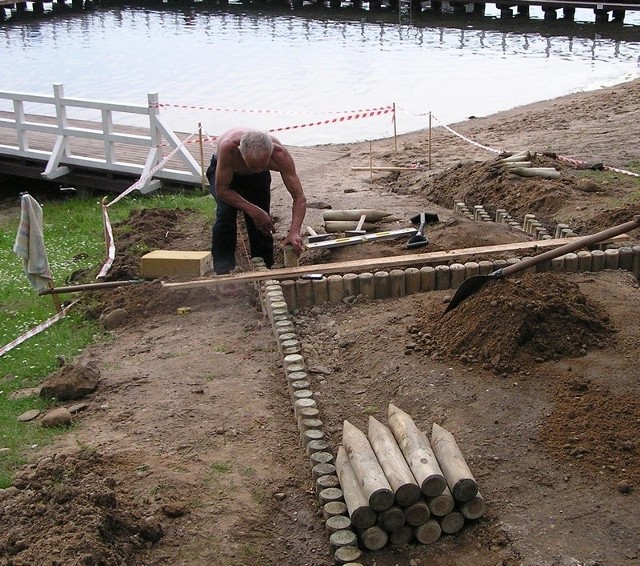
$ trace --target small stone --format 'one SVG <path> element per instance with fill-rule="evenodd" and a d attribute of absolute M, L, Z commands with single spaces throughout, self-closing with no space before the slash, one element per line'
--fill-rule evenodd
<path fill-rule="evenodd" d="M 624 480 L 622 480 L 618 482 L 617 487 L 618 491 L 622 494 L 627 494 L 631 492 L 631 485 L 628 481 Z"/>
<path fill-rule="evenodd" d="M 286 496 L 285 493 L 281 492 L 278 492 L 273 495 L 273 497 L 278 501 L 282 501 L 284 500 Z"/>
<path fill-rule="evenodd" d="M 68 409 L 64 408 L 57 408 L 47 413 L 42 419 L 42 426 L 47 428 L 62 427 L 70 426 L 72 423 L 72 416 Z"/>
<path fill-rule="evenodd" d="M 34 419 L 38 416 L 40 415 L 41 411 L 36 409 L 32 409 L 23 413 L 17 417 L 17 421 L 22 422 L 26 422 L 30 421 Z"/>
<path fill-rule="evenodd" d="M 180 517 L 184 515 L 186 511 L 184 506 L 176 503 L 167 503 L 162 506 L 161 510 L 164 515 L 171 518 L 175 518 Z"/>
<path fill-rule="evenodd" d="M 100 316 L 99 320 L 106 330 L 111 330 L 125 323 L 128 317 L 128 310 L 121 308 L 112 311 L 106 314 L 104 313 Z"/>

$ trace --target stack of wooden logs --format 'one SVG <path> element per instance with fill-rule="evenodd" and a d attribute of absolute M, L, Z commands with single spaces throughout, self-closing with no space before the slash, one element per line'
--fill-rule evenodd
<path fill-rule="evenodd" d="M 392 213 L 371 209 L 357 209 L 353 210 L 327 210 L 323 212 L 324 228 L 327 233 L 333 233 L 355 231 L 363 231 L 368 232 L 380 228 L 378 222 L 388 222 Z"/>
<path fill-rule="evenodd" d="M 509 154 L 498 159 L 494 163 L 494 167 L 505 169 L 510 173 L 525 177 L 540 177 L 553 179 L 560 178 L 561 173 L 552 167 L 534 167 L 533 162 L 536 158 L 536 152 L 522 151 L 513 154 Z"/>
<path fill-rule="evenodd" d="M 350 527 L 357 535 L 362 547 L 375 551 L 387 545 L 404 545 L 413 541 L 427 545 L 438 540 L 442 534 L 454 534 L 462 528 L 466 520 L 474 520 L 484 515 L 486 507 L 475 480 L 452 434 L 434 422 L 430 441 L 407 413 L 389 404 L 388 427 L 370 416 L 368 426 L 368 434 L 364 433 L 348 421 L 344 421 L 342 444 L 338 450 L 335 466 L 350 520 Z"/>

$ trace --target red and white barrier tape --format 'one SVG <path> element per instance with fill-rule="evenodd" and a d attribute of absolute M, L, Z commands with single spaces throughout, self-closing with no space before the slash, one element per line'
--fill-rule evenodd
<path fill-rule="evenodd" d="M 336 118 L 316 122 L 276 128 L 268 130 L 270 132 L 275 132 L 299 129 L 302 128 L 337 123 L 341 123 L 359 119 L 382 115 L 394 112 L 393 107 L 385 107 L 385 108 L 373 111 Z"/>
<path fill-rule="evenodd" d="M 321 114 L 356 114 L 374 112 L 382 110 L 391 107 L 376 107 L 368 109 L 354 110 L 324 111 L 319 110 L 311 111 L 295 111 L 283 110 L 261 109 L 235 109 L 214 107 L 198 106 L 179 104 L 158 104 L 156 107 L 202 110 L 218 112 L 233 113 L 278 114 L 300 115 Z"/>
<path fill-rule="evenodd" d="M 106 258 L 96 279 L 99 279 L 105 277 L 112 265 L 115 259 L 115 245 L 112 228 L 108 214 L 108 206 L 104 203 L 102 203 L 102 215 L 106 248 Z"/>
<path fill-rule="evenodd" d="M 44 322 L 23 334 L 0 349 L 0 357 L 7 353 L 12 349 L 26 341 L 28 339 L 38 334 L 51 326 L 56 322 L 65 317 L 68 310 L 79 301 L 77 299 L 65 307 L 58 313 Z"/>
<path fill-rule="evenodd" d="M 469 143 L 487 151 L 494 153 L 499 154 L 503 153 L 503 150 L 496 149 L 486 146 L 474 141 L 459 133 L 454 130 L 447 125 L 443 123 L 434 116 L 432 115 L 433 119 L 437 121 L 442 127 L 451 133 Z"/>
<path fill-rule="evenodd" d="M 581 166 L 589 166 L 589 163 L 584 161 L 574 159 L 562 156 L 557 156 L 557 159 L 570 164 L 577 168 Z M 633 172 L 617 168 L 611 166 L 603 165 L 602 169 L 619 173 L 631 176 L 640 178 L 640 174 Z"/>

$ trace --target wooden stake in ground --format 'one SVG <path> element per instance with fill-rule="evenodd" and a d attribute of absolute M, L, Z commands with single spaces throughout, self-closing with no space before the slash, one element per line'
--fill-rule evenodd
<path fill-rule="evenodd" d="M 433 422 L 431 441 L 434 453 L 445 477 L 450 490 L 455 500 L 461 502 L 465 502 L 470 500 L 475 497 L 478 491 L 477 484 L 452 434 L 448 431 Z"/>
<path fill-rule="evenodd" d="M 394 492 L 396 502 L 403 507 L 407 507 L 417 502 L 421 495 L 421 491 L 391 431 L 372 416 L 370 416 L 368 426 L 368 439 L 390 485 Z"/>
<path fill-rule="evenodd" d="M 421 490 L 426 496 L 433 497 L 442 493 L 447 484 L 427 437 L 419 430 L 410 416 L 406 413 L 392 404 L 389 404 L 389 426 L 403 455 Z"/>
<path fill-rule="evenodd" d="M 388 481 L 365 434 L 345 419 L 343 426 L 343 445 L 357 479 L 367 500 L 370 507 L 376 511 L 384 511 L 390 508 L 394 502 L 394 494 Z"/>
<path fill-rule="evenodd" d="M 484 499 L 479 491 L 475 497 L 468 501 L 460 504 L 458 506 L 460 512 L 466 519 L 473 520 L 480 518 L 486 513 L 486 505 Z"/>
<path fill-rule="evenodd" d="M 340 445 L 336 459 L 336 470 L 352 524 L 357 528 L 364 529 L 371 527 L 376 523 L 377 514 L 369 505 L 351 465 L 344 447 Z"/>

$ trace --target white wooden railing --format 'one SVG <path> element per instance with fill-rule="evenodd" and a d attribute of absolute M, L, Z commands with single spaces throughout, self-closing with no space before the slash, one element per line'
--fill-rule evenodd
<path fill-rule="evenodd" d="M 46 178 L 52 180 L 67 174 L 75 167 L 139 176 L 143 181 L 138 188 L 143 192 L 149 192 L 159 187 L 162 179 L 199 185 L 202 174 L 201 167 L 174 132 L 166 126 L 159 114 L 158 94 L 148 94 L 148 105 L 144 106 L 78 99 L 65 97 L 62 84 L 54 84 L 52 96 L 38 95 L 8 91 L 0 91 L 0 100 L 12 101 L 13 107 L 13 117 L 10 111 L 4 113 L 5 117 L 0 117 L 0 155 L 37 160 L 46 162 L 42 175 Z M 121 113 L 148 117 L 148 127 L 138 128 L 144 135 L 130 133 L 133 129 L 114 125 L 113 113 Z M 91 110 L 99 112 L 101 119 L 95 122 L 83 121 L 80 128 L 75 120 L 68 119 L 70 114 Z M 25 112 L 25 104 L 46 105 L 52 109 L 51 115 L 37 115 Z M 159 167 L 163 160 L 163 147 L 173 154 L 172 168 L 165 162 Z M 7 139 L 6 131 L 15 133 L 15 139 Z"/>

